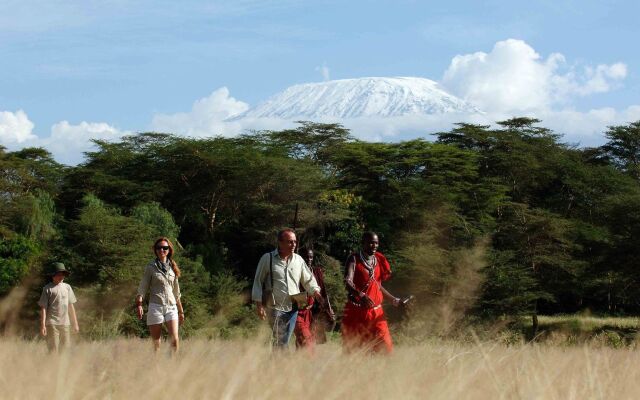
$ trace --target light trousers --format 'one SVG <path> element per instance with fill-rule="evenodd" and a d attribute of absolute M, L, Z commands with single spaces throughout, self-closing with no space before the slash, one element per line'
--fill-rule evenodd
<path fill-rule="evenodd" d="M 46 335 L 47 346 L 50 352 L 57 352 L 61 350 L 67 349 L 70 345 L 71 340 L 70 329 L 70 325 L 47 325 L 47 337 Z"/>

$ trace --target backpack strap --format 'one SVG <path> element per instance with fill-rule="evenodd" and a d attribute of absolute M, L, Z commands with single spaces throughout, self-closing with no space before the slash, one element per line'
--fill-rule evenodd
<path fill-rule="evenodd" d="M 273 260 L 273 255 L 271 251 L 270 254 L 270 279 L 271 291 L 273 292 L 274 289 L 273 284 L 273 266 L 272 268 Z"/>

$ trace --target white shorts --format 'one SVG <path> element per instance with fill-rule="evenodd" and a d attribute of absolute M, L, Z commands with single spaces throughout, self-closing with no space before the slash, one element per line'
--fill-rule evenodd
<path fill-rule="evenodd" d="M 161 324 L 165 322 L 178 319 L 178 313 L 176 305 L 170 305 L 164 306 L 160 304 L 153 303 L 149 303 L 148 311 L 147 316 L 147 325 L 152 325 Z"/>

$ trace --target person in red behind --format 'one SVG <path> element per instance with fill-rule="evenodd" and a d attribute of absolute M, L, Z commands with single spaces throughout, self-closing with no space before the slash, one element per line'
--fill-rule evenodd
<path fill-rule="evenodd" d="M 314 265 L 314 253 L 312 249 L 301 249 L 301 255 L 311 271 L 320 289 L 320 294 L 324 300 L 324 304 L 320 305 L 313 297 L 308 296 L 308 307 L 298 310 L 294 332 L 296 339 L 296 349 L 306 348 L 313 353 L 313 350 L 316 343 L 326 343 L 325 332 L 327 321 L 336 321 L 324 283 L 324 276 L 321 265 Z"/>
<path fill-rule="evenodd" d="M 384 351 L 390 354 L 394 348 L 382 306 L 383 298 L 387 298 L 396 307 L 400 305 L 401 300 L 391 294 L 382 286 L 382 282 L 388 280 L 391 275 L 391 268 L 385 256 L 377 251 L 379 243 L 377 234 L 369 231 L 364 233 L 362 237 L 362 249 L 348 257 L 346 264 L 345 279 L 348 297 L 344 310 L 344 316 L 342 322 L 342 330 L 343 344 L 346 350 L 350 351 L 356 348 L 364 348 L 376 352 Z"/>

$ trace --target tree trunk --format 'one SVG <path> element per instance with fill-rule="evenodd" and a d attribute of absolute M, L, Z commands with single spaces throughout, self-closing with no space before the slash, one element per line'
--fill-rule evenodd
<path fill-rule="evenodd" d="M 611 313 L 613 308 L 612 303 L 612 275 L 610 271 L 608 274 L 607 302 L 608 308 L 608 312 Z"/>
<path fill-rule="evenodd" d="M 535 340 L 536 336 L 537 336 L 539 327 L 539 323 L 538 318 L 537 311 L 534 311 L 533 315 L 532 313 L 532 340 Z"/>

